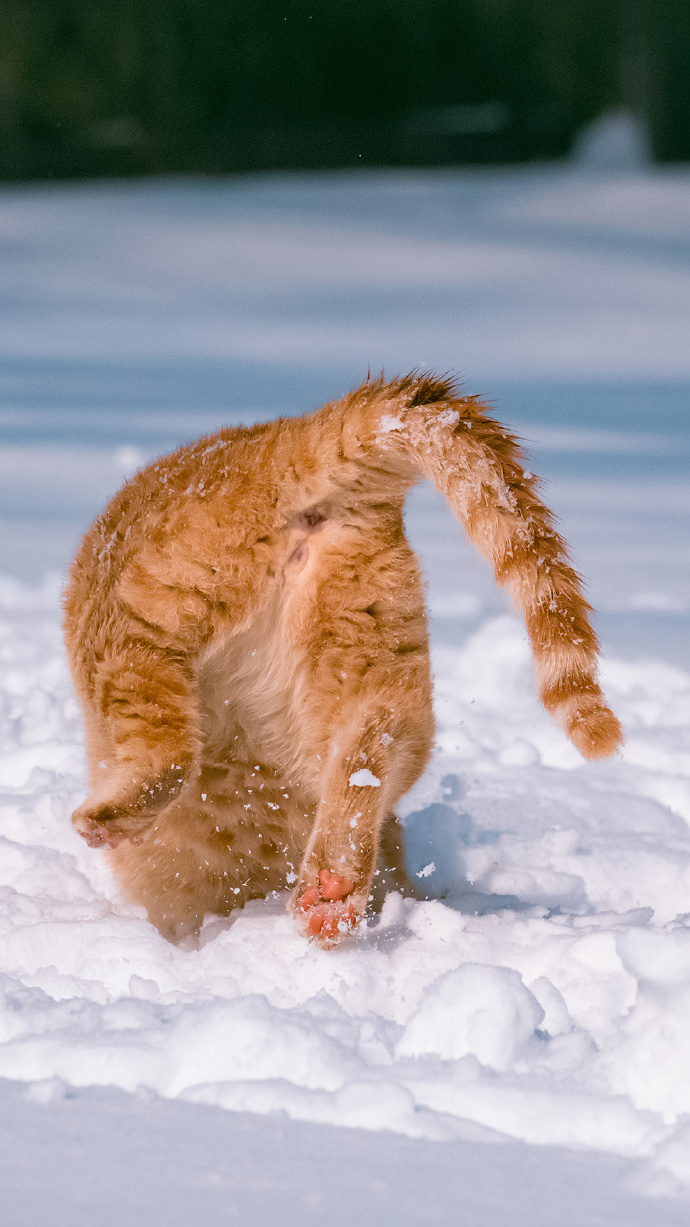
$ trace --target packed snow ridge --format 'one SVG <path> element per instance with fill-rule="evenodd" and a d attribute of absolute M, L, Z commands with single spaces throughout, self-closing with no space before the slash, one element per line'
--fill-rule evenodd
<path fill-rule="evenodd" d="M 541 712 L 530 692 L 528 651 L 521 626 L 509 616 L 487 619 L 462 648 L 439 648 L 435 654 L 439 744 L 434 762 L 404 807 L 410 868 L 436 898 L 420 903 L 389 894 L 380 917 L 337 951 L 323 952 L 297 935 L 281 897 L 255 903 L 229 920 L 207 918 L 198 948 L 178 948 L 165 942 L 140 911 L 121 902 L 103 860 L 72 832 L 68 815 L 85 793 L 80 723 L 60 646 L 58 585 L 32 591 L 6 580 L 0 593 L 0 1076 L 32 1083 L 31 1094 L 49 1098 L 73 1086 L 144 1087 L 165 1097 L 430 1138 L 510 1137 L 645 1158 L 649 1190 L 690 1190 L 690 756 L 681 739 L 690 719 L 690 676 L 665 664 L 608 662 L 603 676 L 608 695 L 629 732 L 622 759 L 587 766 Z"/>

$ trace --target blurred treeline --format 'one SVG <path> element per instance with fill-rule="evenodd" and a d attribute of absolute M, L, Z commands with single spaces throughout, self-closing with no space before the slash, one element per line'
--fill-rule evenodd
<path fill-rule="evenodd" d="M 133 174 L 169 171 L 230 171 L 262 168 L 515 161 L 564 155 L 580 127 L 604 110 L 625 106 L 648 118 L 656 157 L 668 160 L 690 158 L 690 0 L 0 0 L 0 177 Z"/>

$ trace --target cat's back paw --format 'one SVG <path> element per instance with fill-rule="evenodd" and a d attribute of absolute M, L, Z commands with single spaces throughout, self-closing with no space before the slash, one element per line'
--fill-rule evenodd
<path fill-rule="evenodd" d="M 127 813 L 107 804 L 95 804 L 88 800 L 72 813 L 72 825 L 91 848 L 115 848 L 124 841 L 139 842 L 152 822 L 152 817 Z"/>
<path fill-rule="evenodd" d="M 293 907 L 293 912 L 299 931 L 306 937 L 327 948 L 331 948 L 356 929 L 361 920 L 367 900 L 366 896 L 355 891 L 354 881 L 328 870 L 321 870 L 318 881 L 297 893 Z"/>

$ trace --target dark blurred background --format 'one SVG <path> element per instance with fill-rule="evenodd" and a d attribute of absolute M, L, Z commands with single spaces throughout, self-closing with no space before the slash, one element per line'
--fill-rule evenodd
<path fill-rule="evenodd" d="M 0 176 L 6 179 L 376 165 L 428 165 L 515 162 L 564 156 L 583 125 L 606 110 L 627 109 L 646 121 L 654 156 L 661 161 L 690 159 L 690 0 L 0 0 Z"/>

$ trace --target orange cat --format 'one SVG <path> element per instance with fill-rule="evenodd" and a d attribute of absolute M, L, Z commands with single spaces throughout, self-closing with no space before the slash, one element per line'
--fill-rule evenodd
<path fill-rule="evenodd" d="M 291 906 L 302 932 L 330 946 L 358 923 L 368 901 L 379 856 L 389 885 L 405 880 L 401 836 L 392 808 L 425 769 L 434 735 L 427 629 L 419 565 L 403 533 L 404 495 L 422 476 L 433 480 L 526 619 L 543 704 L 586 758 L 604 758 L 621 746 L 622 733 L 597 684 L 597 644 L 578 577 L 514 440 L 473 397 L 462 398 L 450 381 L 428 375 L 373 381 L 310 416 L 220 431 L 151 464 L 129 481 L 86 535 L 74 563 L 65 602 L 65 634 L 74 680 L 84 713 L 92 792 L 72 820 L 91 847 L 105 846 L 126 896 L 145 905 L 151 920 L 170 939 L 197 931 L 206 912 L 226 914 L 248 900 L 295 883 Z"/>

